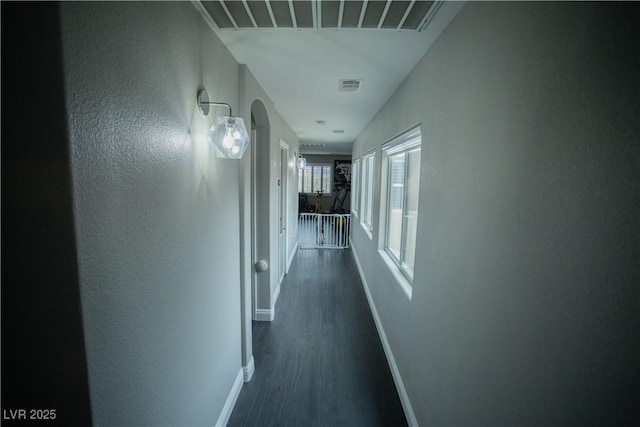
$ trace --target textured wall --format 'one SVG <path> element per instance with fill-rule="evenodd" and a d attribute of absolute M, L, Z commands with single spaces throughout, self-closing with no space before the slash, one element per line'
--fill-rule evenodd
<path fill-rule="evenodd" d="M 240 368 L 239 162 L 216 159 L 205 137 L 214 116 L 200 117 L 195 101 L 198 85 L 205 85 L 211 99 L 238 105 L 238 65 L 189 2 L 119 3 L 63 3 L 62 18 L 72 159 L 73 185 L 81 289 L 93 416 L 96 425 L 214 425 Z"/>
<path fill-rule="evenodd" d="M 423 135 L 417 257 L 412 300 L 407 299 L 380 258 L 376 245 L 381 226 L 376 210 L 373 242 L 358 225 L 353 231 L 353 241 L 419 424 L 425 425 L 629 425 L 638 423 L 639 343 L 639 212 L 640 104 L 637 4 L 469 2 L 354 144 L 354 157 L 421 122 Z"/>

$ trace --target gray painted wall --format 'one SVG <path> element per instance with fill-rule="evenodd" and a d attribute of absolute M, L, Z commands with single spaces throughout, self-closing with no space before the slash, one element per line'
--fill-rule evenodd
<path fill-rule="evenodd" d="M 264 106 L 269 124 L 268 135 L 258 132 L 258 142 L 261 147 L 253 147 L 256 165 L 255 185 L 258 196 L 256 211 L 258 223 L 257 237 L 259 242 L 255 261 L 263 259 L 268 261 L 270 269 L 261 273 L 252 272 L 257 288 L 257 308 L 265 310 L 273 309 L 275 302 L 273 297 L 278 285 L 278 235 L 279 231 L 278 214 L 278 205 L 279 189 L 277 184 L 280 168 L 280 141 L 284 141 L 289 147 L 290 160 L 288 197 L 289 201 L 288 217 L 289 237 L 289 250 L 288 257 L 292 255 L 297 241 L 297 182 L 293 162 L 294 152 L 299 152 L 299 140 L 277 111 L 266 93 L 246 66 L 241 66 L 241 87 L 240 114 L 250 117 L 252 105 L 256 100 Z M 249 165 L 245 164 L 243 172 L 247 177 L 245 181 L 247 185 L 251 182 Z M 245 188 L 245 193 L 250 194 L 250 189 Z"/>
<path fill-rule="evenodd" d="M 239 115 L 241 77 L 239 66 L 190 2 L 118 3 L 63 3 L 61 9 L 67 105 L 71 146 L 74 204 L 81 295 L 93 420 L 96 425 L 211 425 L 216 422 L 241 367 L 241 256 L 247 249 L 241 246 L 241 223 L 246 205 L 242 162 L 216 159 L 205 136 L 215 116 L 200 117 L 195 101 L 198 86 L 205 86 L 211 100 L 229 102 Z M 285 125 L 274 126 L 277 145 Z M 241 96 L 251 98 L 253 88 L 245 88 Z M 251 116 L 241 112 L 248 126 Z"/>
<path fill-rule="evenodd" d="M 417 257 L 412 300 L 407 299 L 378 253 L 380 199 L 376 190 L 373 242 L 358 224 L 352 231 L 353 244 L 419 425 L 638 425 L 639 344 L 639 213 L 640 103 L 637 4 L 469 2 L 354 144 L 354 158 L 377 146 L 379 173 L 381 143 L 421 122 L 423 131 Z"/>

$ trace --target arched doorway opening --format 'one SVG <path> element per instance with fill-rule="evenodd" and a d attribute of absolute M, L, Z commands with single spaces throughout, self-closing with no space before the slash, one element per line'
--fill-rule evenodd
<path fill-rule="evenodd" d="M 262 101 L 256 99 L 251 105 L 251 136 L 252 142 L 242 162 L 240 173 L 243 191 L 241 198 L 241 230 L 242 254 L 241 293 L 242 363 L 245 383 L 250 380 L 254 372 L 252 320 L 271 320 L 262 318 L 264 313 L 270 313 L 270 269 L 260 272 L 256 265 L 261 260 L 270 261 L 269 230 L 269 170 L 270 124 L 266 109 Z"/>

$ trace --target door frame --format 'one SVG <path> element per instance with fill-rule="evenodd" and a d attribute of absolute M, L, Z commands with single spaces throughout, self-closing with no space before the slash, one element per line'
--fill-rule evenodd
<path fill-rule="evenodd" d="M 289 235 L 289 224 L 288 220 L 289 200 L 289 145 L 280 139 L 279 164 L 280 170 L 279 174 L 280 178 L 279 199 L 279 213 L 280 219 L 278 238 L 284 226 L 284 246 L 282 249 L 279 242 L 279 269 L 280 271 L 280 262 L 282 262 L 282 269 L 279 273 L 278 281 L 281 282 L 288 271 Z M 284 250 L 284 254 L 280 253 L 281 250 Z"/>

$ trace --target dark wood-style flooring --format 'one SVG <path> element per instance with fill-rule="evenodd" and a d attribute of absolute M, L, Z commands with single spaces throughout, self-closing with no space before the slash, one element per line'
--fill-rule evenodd
<path fill-rule="evenodd" d="M 350 250 L 332 250 L 307 249 L 299 250 L 282 285 L 273 322 L 253 322 L 253 349 L 256 369 L 252 380 L 244 385 L 229 421 L 229 426 L 402 426 L 407 424 Z"/>

